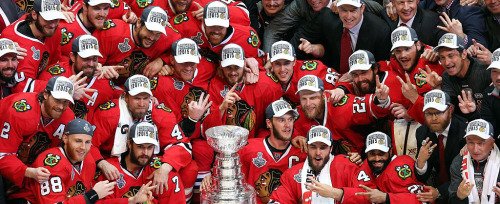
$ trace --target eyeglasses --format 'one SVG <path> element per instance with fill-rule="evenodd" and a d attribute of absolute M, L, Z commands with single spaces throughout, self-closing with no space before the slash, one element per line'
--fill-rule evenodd
<path fill-rule="evenodd" d="M 438 117 L 443 115 L 449 108 L 449 105 L 448 108 L 447 107 L 444 111 L 431 113 L 427 112 L 424 112 L 424 116 L 429 117 L 435 116 Z"/>

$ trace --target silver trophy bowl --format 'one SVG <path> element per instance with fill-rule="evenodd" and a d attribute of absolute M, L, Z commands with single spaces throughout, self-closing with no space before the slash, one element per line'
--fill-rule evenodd
<path fill-rule="evenodd" d="M 201 193 L 202 204 L 220 204 L 224 203 L 239 204 L 252 204 L 256 203 L 255 193 L 254 188 L 245 182 L 245 176 L 241 171 L 241 164 L 239 155 L 235 153 L 245 146 L 247 141 L 249 132 L 247 129 L 238 126 L 226 125 L 211 128 L 206 131 L 207 141 L 210 146 L 218 153 L 215 158 L 214 168 L 213 166 L 212 184 L 210 190 Z"/>
<path fill-rule="evenodd" d="M 245 145 L 248 138 L 249 131 L 242 127 L 230 125 L 224 125 L 222 126 L 212 127 L 206 131 L 207 140 L 208 144 L 218 152 L 222 154 L 227 157 L 236 152 L 240 150 Z"/>

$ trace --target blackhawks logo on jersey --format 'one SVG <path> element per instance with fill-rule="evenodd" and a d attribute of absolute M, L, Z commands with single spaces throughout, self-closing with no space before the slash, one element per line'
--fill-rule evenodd
<path fill-rule="evenodd" d="M 179 14 L 175 16 L 173 20 L 174 20 L 174 25 L 178 25 L 184 22 L 184 21 L 188 21 L 189 19 L 189 18 L 185 12 L 180 14 Z"/>
<path fill-rule="evenodd" d="M 116 26 L 116 24 L 112 21 L 114 20 L 109 19 L 105 21 L 103 27 L 102 31 L 103 30 L 107 30 L 111 28 Z"/>
<path fill-rule="evenodd" d="M 109 84 L 112 90 L 115 90 L 115 85 L 113 81 L 111 80 L 109 80 Z"/>
<path fill-rule="evenodd" d="M 139 191 L 140 187 L 134 186 L 132 187 L 131 188 L 130 186 L 129 191 L 125 192 L 121 197 L 122 198 L 129 198 L 135 196 L 138 191 Z"/>
<path fill-rule="evenodd" d="M 64 68 L 57 64 L 56 64 L 52 66 L 47 69 L 48 72 L 52 75 L 59 75 L 66 72 L 66 70 Z"/>
<path fill-rule="evenodd" d="M 158 83 L 158 77 L 154 77 L 150 80 L 150 84 L 151 90 L 156 90 Z"/>
<path fill-rule="evenodd" d="M 418 79 L 417 78 L 417 77 L 424 78 L 427 76 L 422 73 L 417 73 L 414 75 L 415 83 L 416 81 L 416 86 L 418 86 L 420 88 L 426 84 L 428 82 Z"/>
<path fill-rule="evenodd" d="M 66 194 L 66 198 L 72 197 L 84 194 L 86 192 L 86 188 L 82 181 L 77 181 L 74 186 L 69 187 L 69 188 Z"/>
<path fill-rule="evenodd" d="M 152 162 L 151 160 L 150 166 L 154 169 L 159 169 L 161 167 L 162 163 L 160 158 L 158 157 L 153 157 Z"/>
<path fill-rule="evenodd" d="M 253 106 L 249 105 L 246 101 L 242 100 L 240 100 L 228 107 L 226 117 L 226 125 L 235 125 L 246 128 L 250 131 L 252 131 L 255 124 L 256 118 L 256 114 Z"/>
<path fill-rule="evenodd" d="M 99 105 L 99 108 L 101 111 L 108 110 L 116 106 L 117 105 L 113 102 L 109 101 L 103 104 Z"/>
<path fill-rule="evenodd" d="M 30 110 L 31 110 L 31 106 L 29 105 L 25 99 L 21 99 L 21 100 L 14 102 L 13 107 L 17 112 L 24 112 Z"/>
<path fill-rule="evenodd" d="M 74 36 L 74 34 L 70 32 L 68 32 L 66 28 L 62 28 L 61 31 L 62 36 L 61 43 L 59 44 L 64 45 L 65 45 L 69 43 Z"/>
<path fill-rule="evenodd" d="M 120 1 L 118 0 L 112 0 L 113 5 L 112 9 L 116 8 L 120 6 Z"/>
<path fill-rule="evenodd" d="M 345 105 L 347 102 L 349 98 L 349 97 L 348 95 L 344 95 L 344 96 L 340 101 L 333 105 L 336 107 L 339 107 Z"/>
<path fill-rule="evenodd" d="M 155 1 L 151 0 L 137 0 L 136 2 L 139 8 L 143 9 L 147 7 L 153 3 Z"/>
<path fill-rule="evenodd" d="M 259 44 L 260 41 L 258 35 L 252 30 L 250 30 L 250 36 L 247 40 L 247 41 L 252 47 L 256 48 Z"/>
<path fill-rule="evenodd" d="M 160 109 L 167 112 L 172 112 L 172 110 L 170 108 L 166 107 L 164 103 L 161 103 L 155 108 Z"/>
<path fill-rule="evenodd" d="M 47 166 L 53 167 L 54 166 L 58 164 L 61 158 L 59 155 L 55 155 L 51 153 L 50 153 L 48 154 L 47 154 L 45 159 L 44 160 L 44 165 Z"/>
<path fill-rule="evenodd" d="M 312 71 L 317 69 L 318 63 L 319 62 L 313 61 L 304 61 L 303 64 L 300 69 L 303 70 Z"/>
<path fill-rule="evenodd" d="M 403 166 L 397 166 L 395 169 L 399 177 L 403 179 L 404 181 L 407 177 L 408 178 L 412 176 L 412 172 L 411 167 L 406 164 L 401 165 Z"/>

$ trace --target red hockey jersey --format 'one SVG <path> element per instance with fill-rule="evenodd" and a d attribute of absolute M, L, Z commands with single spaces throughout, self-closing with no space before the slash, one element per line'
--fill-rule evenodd
<path fill-rule="evenodd" d="M 297 164 L 304 161 L 307 156 L 307 153 L 301 153 L 300 149 L 295 148 L 290 144 L 286 150 L 281 156 L 279 160 L 275 160 L 270 148 L 266 143 L 266 138 L 254 138 L 248 140 L 248 144 L 239 151 L 238 153 L 240 157 L 242 165 L 241 169 L 245 176 L 247 182 L 255 188 L 258 203 L 268 203 L 272 193 L 280 184 L 280 178 L 285 170 L 288 169 Z"/>
<path fill-rule="evenodd" d="M 40 153 L 46 150 L 50 147 L 54 147 L 58 146 L 64 132 L 65 126 L 68 122 L 74 119 L 74 115 L 71 109 L 67 108 L 60 118 L 56 120 L 53 119 L 43 124 L 40 104 L 37 99 L 37 93 L 18 93 L 5 98 L 0 101 L 0 109 L 3 112 L 0 118 L 0 123 L 3 127 L 1 132 L 0 147 L 0 174 L 18 186 L 23 187 L 24 173 L 28 165 L 32 164 Z"/>
<path fill-rule="evenodd" d="M 143 168 L 134 175 L 134 173 L 127 170 L 126 166 L 120 165 L 124 162 L 122 157 L 116 157 L 107 159 L 108 162 L 116 167 L 120 173 L 120 178 L 116 181 L 117 183 L 113 190 L 113 194 L 107 196 L 103 199 L 100 200 L 96 203 L 103 203 L 126 204 L 128 203 L 128 198 L 135 196 L 143 184 L 147 184 L 151 179 L 146 178 L 153 173 L 156 169 L 160 168 L 162 163 L 160 158 L 156 156 L 153 156 L 151 163 Z M 171 170 L 168 176 L 168 190 L 160 195 L 154 193 L 155 203 L 186 203 L 184 192 L 184 188 L 178 174 Z M 97 181 L 107 180 L 104 175 L 101 174 Z"/>
<path fill-rule="evenodd" d="M 51 204 L 60 202 L 77 204 L 86 202 L 83 194 L 92 189 L 92 183 L 95 173 L 96 166 L 93 158 L 89 153 L 78 167 L 73 166 L 73 165 L 66 156 L 65 150 L 61 147 L 56 147 L 47 150 L 39 155 L 33 164 L 32 168 L 43 167 L 49 170 L 51 174 L 49 179 L 43 183 L 39 183 L 33 179 L 28 179 L 25 188 L 11 196 L 11 199 L 16 198 L 24 198 L 32 203 Z"/>
<path fill-rule="evenodd" d="M 7 38 L 18 43 L 20 47 L 27 50 L 27 56 L 25 56 L 23 60 L 20 60 L 17 68 L 16 80 L 17 84 L 12 88 L 12 92 L 40 92 L 44 90 L 47 83 L 43 81 L 37 80 L 38 75 L 49 65 L 57 62 L 61 54 L 60 47 L 61 35 L 60 30 L 56 29 L 56 32 L 53 37 L 46 38 L 42 41 L 31 36 L 28 36 L 18 31 L 19 25 L 26 25 L 28 23 L 24 20 L 25 16 L 23 16 L 22 19 L 8 26 L 1 34 L 1 38 Z"/>
<path fill-rule="evenodd" d="M 259 75 L 259 79 L 258 83 L 252 84 L 241 84 L 236 88 L 235 92 L 241 99 L 227 109 L 222 118 L 222 123 L 228 125 L 235 125 L 243 127 L 250 131 L 248 138 L 253 138 L 257 136 L 260 129 L 265 128 L 265 112 L 268 105 L 281 97 L 280 85 L 274 81 L 262 71 Z M 219 77 L 215 77 L 211 81 L 209 90 L 210 98 L 213 102 L 212 106 L 219 107 L 223 101 L 226 95 L 232 87 L 227 84 L 226 80 Z M 216 120 L 221 118 L 212 118 Z M 204 127 L 207 129 L 211 127 Z"/>
<path fill-rule="evenodd" d="M 169 108 L 162 104 L 152 107 L 152 111 L 147 113 L 146 117 L 148 122 L 152 122 L 158 127 L 158 136 L 162 150 L 168 146 L 169 148 L 163 151 L 165 157 L 163 160 L 171 165 L 174 169 L 178 170 L 189 164 L 192 159 L 191 156 L 191 149 L 187 144 L 187 139 L 184 135 L 181 129 L 177 123 L 175 113 Z M 113 147 L 115 132 L 118 126 L 120 117 L 119 101 L 120 99 L 114 99 L 103 104 L 96 110 L 92 124 L 96 126 L 92 143 L 95 148 L 91 149 L 91 152 L 96 160 L 103 158 L 102 156 L 109 158 Z M 122 125 L 120 130 L 127 132 L 132 124 Z"/>
<path fill-rule="evenodd" d="M 90 35 L 92 34 L 84 25 L 78 14 L 78 12 L 74 12 L 75 16 L 75 21 L 72 23 L 68 23 L 65 21 L 60 21 L 60 23 L 58 29 L 60 30 L 61 36 L 60 47 L 61 45 L 61 58 L 58 63 L 68 63 L 68 65 L 70 60 L 69 57 L 70 53 L 72 50 L 72 43 L 75 38 L 81 35 L 87 34 Z"/>
<path fill-rule="evenodd" d="M 424 74 L 419 71 L 419 68 L 425 71 L 426 71 L 426 65 L 428 65 L 432 71 L 435 71 L 440 77 L 444 71 L 445 71 L 442 65 L 437 62 L 430 62 L 426 60 L 423 58 L 419 58 L 417 65 L 412 69 L 410 73 L 408 73 L 409 76 L 412 84 L 416 85 L 419 95 L 423 95 L 429 91 L 432 90 L 431 86 L 424 81 L 417 79 L 417 77 L 426 77 Z M 406 81 L 405 72 L 394 57 L 391 57 L 388 67 L 388 69 L 389 69 L 395 72 L 400 76 L 403 81 Z"/>
<path fill-rule="evenodd" d="M 376 185 L 380 191 L 389 193 L 390 203 L 422 204 L 417 198 L 416 195 L 421 192 L 424 192 L 423 184 L 416 179 L 415 174 L 416 172 L 414 168 L 415 160 L 409 156 L 404 155 L 402 156 L 393 156 L 392 160 L 382 173 L 378 177 L 372 173 L 367 161 L 366 159 L 360 168 L 358 174 L 364 178 L 366 174 Z"/>
<path fill-rule="evenodd" d="M 108 19 L 122 19 L 122 16 L 126 14 L 127 14 L 129 7 L 126 2 L 127 1 L 121 0 L 109 0 L 114 4 L 109 8 L 109 12 L 107 18 Z M 76 1 L 71 8 L 70 12 L 71 11 L 74 12 L 76 14 L 75 12 L 79 12 L 77 11 L 82 8 L 83 4 L 83 0 L 74 0 Z M 139 19 L 140 17 L 141 16 L 136 14 Z"/>
<path fill-rule="evenodd" d="M 149 49 L 142 48 L 138 46 L 133 37 L 133 25 L 120 20 L 107 20 L 104 25 L 104 29 L 94 31 L 93 36 L 97 38 L 100 43 L 99 50 L 103 57 L 98 60 L 103 65 L 120 65 L 126 67 L 118 71 L 121 77 L 117 80 L 117 84 L 120 85 L 130 76 L 141 73 L 148 63 L 170 50 L 172 44 L 180 38 L 180 35 L 168 27 L 166 27 L 167 35 L 162 34 L 158 41 L 153 44 Z"/>
<path fill-rule="evenodd" d="M 283 99 L 290 103 L 294 107 L 300 104 L 300 99 L 298 94 L 294 94 L 298 91 L 297 86 L 298 82 L 303 76 L 308 75 L 313 75 L 317 76 L 323 80 L 325 90 L 330 90 L 334 88 L 336 83 L 340 76 L 333 68 L 328 67 L 318 60 L 305 60 L 307 61 L 296 60 L 295 65 L 293 69 L 293 75 L 289 83 L 286 88 L 283 92 Z"/>
<path fill-rule="evenodd" d="M 330 176 L 332 184 L 332 187 L 341 189 L 344 191 L 342 203 L 349 203 L 355 204 L 362 203 L 369 203 L 364 197 L 355 195 L 356 192 L 363 192 L 364 190 L 358 187 L 361 184 L 372 188 L 376 187 L 369 177 L 364 177 L 360 176 L 357 164 L 353 163 L 347 155 L 336 155 L 330 163 Z M 303 193 L 302 190 L 302 179 L 307 179 L 302 177 L 302 172 L 304 163 L 301 163 L 285 171 L 281 179 L 281 186 L 273 192 L 270 203 L 311 203 L 311 197 L 304 198 L 303 195 L 312 195 L 311 191 Z M 308 173 L 305 175 L 315 178 L 314 173 Z M 334 201 L 337 203 L 341 203 L 340 201 Z"/>
<path fill-rule="evenodd" d="M 92 89 L 96 89 L 98 92 L 87 92 L 87 94 L 93 98 L 94 102 L 84 97 L 79 100 L 74 100 L 74 104 L 71 104 L 70 107 L 73 111 L 76 118 L 80 118 L 89 121 L 93 118 L 93 115 L 98 106 L 112 99 L 116 96 L 120 94 L 121 91 L 115 89 L 114 83 L 110 80 L 104 78 L 102 79 L 96 79 L 99 77 L 95 76 L 93 78 L 89 79 L 84 83 L 88 83 L 87 84 L 86 88 Z M 74 74 L 72 69 L 70 65 L 66 63 L 59 63 L 51 66 L 42 72 L 38 78 L 40 80 L 47 81 L 51 78 L 55 76 L 64 76 L 68 78 Z"/>

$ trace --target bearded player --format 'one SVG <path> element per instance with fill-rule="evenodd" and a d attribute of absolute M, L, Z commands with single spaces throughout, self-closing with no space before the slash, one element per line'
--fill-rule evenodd
<path fill-rule="evenodd" d="M 162 159 L 154 154 L 159 153 L 160 147 L 156 125 L 144 121 L 135 124 L 130 127 L 127 143 L 128 150 L 119 157 L 114 157 L 106 160 L 119 170 L 119 178 L 116 182 L 113 193 L 105 197 L 101 202 L 104 203 L 129 201 L 128 200 L 136 195 L 141 186 L 151 181 L 151 173 L 162 167 Z M 168 177 L 168 190 L 162 194 L 154 194 L 155 200 L 159 203 L 186 203 L 185 199 L 184 188 L 178 174 L 174 171 L 170 171 Z M 101 175 L 98 179 L 98 181 L 106 180 L 105 176 Z"/>

